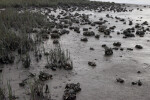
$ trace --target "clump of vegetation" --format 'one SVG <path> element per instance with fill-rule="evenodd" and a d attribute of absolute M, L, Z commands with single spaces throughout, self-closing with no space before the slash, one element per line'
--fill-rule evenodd
<path fill-rule="evenodd" d="M 47 55 L 47 59 L 48 65 L 45 67 L 50 68 L 53 70 L 56 70 L 56 68 L 63 68 L 67 70 L 69 70 L 73 69 L 73 63 L 70 57 L 70 54 L 68 50 L 65 51 L 63 50 L 62 49 L 60 45 L 60 44 L 54 49 L 50 50 L 48 57 Z"/>
<path fill-rule="evenodd" d="M 30 86 L 29 87 L 30 97 L 31 95 L 31 100 L 51 100 L 51 98 L 49 94 L 48 92 L 48 94 L 46 93 L 45 95 L 44 90 L 44 83 L 39 80 L 35 79 L 29 84 Z M 46 84 L 46 92 L 48 88 Z"/>

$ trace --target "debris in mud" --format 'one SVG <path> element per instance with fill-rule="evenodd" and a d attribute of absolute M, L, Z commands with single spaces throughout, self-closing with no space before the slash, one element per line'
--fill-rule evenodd
<path fill-rule="evenodd" d="M 106 44 L 103 44 L 102 47 L 105 48 L 106 46 Z"/>
<path fill-rule="evenodd" d="M 112 48 L 105 47 L 105 56 L 108 56 L 113 55 L 113 51 Z"/>
<path fill-rule="evenodd" d="M 114 47 L 116 48 L 112 48 L 112 49 L 117 50 L 120 48 Z"/>
<path fill-rule="evenodd" d="M 130 84 L 135 85 L 142 86 L 143 84 L 139 79 L 137 82 L 133 82 Z"/>
<path fill-rule="evenodd" d="M 83 31 L 88 31 L 88 28 L 83 28 Z"/>
<path fill-rule="evenodd" d="M 95 67 L 96 65 L 96 63 L 94 62 L 89 61 L 88 64 L 90 66 L 91 66 Z"/>
<path fill-rule="evenodd" d="M 123 49 L 125 48 L 120 48 L 121 51 L 125 50 Z"/>
<path fill-rule="evenodd" d="M 139 49 L 143 49 L 144 48 L 140 45 L 136 45 L 135 48 Z"/>
<path fill-rule="evenodd" d="M 71 83 L 66 85 L 63 97 L 64 100 L 76 100 L 76 94 L 81 91 L 80 84 L 81 83 L 73 84 L 75 83 Z"/>
<path fill-rule="evenodd" d="M 60 35 L 57 33 L 52 33 L 51 36 L 52 39 L 60 38 Z"/>
<path fill-rule="evenodd" d="M 125 82 L 124 79 L 120 78 L 118 78 L 115 80 L 119 83 L 123 84 Z"/>
<path fill-rule="evenodd" d="M 60 33 L 61 35 L 65 34 L 69 34 L 69 31 L 64 29 L 63 30 L 62 29 Z"/>
<path fill-rule="evenodd" d="M 131 48 L 127 48 L 127 50 L 132 51 L 134 50 Z"/>
<path fill-rule="evenodd" d="M 51 79 L 52 79 L 52 75 L 49 74 L 44 72 L 40 72 L 39 78 L 41 81 L 45 81 Z"/>
<path fill-rule="evenodd" d="M 59 44 L 59 41 L 57 40 L 53 40 L 53 44 Z"/>
<path fill-rule="evenodd" d="M 142 73 L 140 72 L 142 71 L 137 71 L 138 74 Z"/>
<path fill-rule="evenodd" d="M 78 33 L 80 33 L 80 28 L 78 27 L 73 27 L 74 31 Z"/>
<path fill-rule="evenodd" d="M 42 38 L 46 40 L 47 39 L 49 39 L 49 35 L 47 34 L 42 34 Z"/>
<path fill-rule="evenodd" d="M 133 25 L 133 22 L 131 21 L 129 21 L 129 25 Z"/>
<path fill-rule="evenodd" d="M 146 32 L 139 30 L 137 32 L 136 30 L 136 35 L 140 35 L 138 36 L 142 37 L 146 34 L 144 33 Z"/>
<path fill-rule="evenodd" d="M 26 85 L 24 84 L 26 83 L 23 82 L 19 83 L 20 88 L 21 87 L 24 87 Z"/>
<path fill-rule="evenodd" d="M 94 48 L 90 47 L 90 50 L 94 50 Z"/>
<path fill-rule="evenodd" d="M 84 32 L 83 35 L 86 36 L 94 36 L 96 34 L 92 31 L 90 32 L 88 31 L 86 32 Z"/>
<path fill-rule="evenodd" d="M 49 93 L 49 88 L 47 84 L 46 83 L 45 93 Z"/>
<path fill-rule="evenodd" d="M 121 43 L 119 42 L 114 42 L 113 45 L 119 47 L 121 46 Z"/>
<path fill-rule="evenodd" d="M 134 28 L 129 28 L 125 30 L 124 29 L 123 34 L 126 35 L 122 38 L 132 37 L 136 37 L 135 36 L 132 32 L 134 31 Z"/>
<path fill-rule="evenodd" d="M 146 21 L 141 24 L 143 25 L 148 25 L 148 22 Z"/>
<path fill-rule="evenodd" d="M 85 37 L 86 38 L 81 38 L 81 41 L 86 42 L 89 40 Z"/>
<path fill-rule="evenodd" d="M 95 38 L 98 39 L 100 38 L 100 35 L 97 34 L 96 36 L 95 34 Z"/>

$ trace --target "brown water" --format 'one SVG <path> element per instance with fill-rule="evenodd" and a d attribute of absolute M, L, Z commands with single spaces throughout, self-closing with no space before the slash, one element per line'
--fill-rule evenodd
<path fill-rule="evenodd" d="M 92 30 L 97 34 L 101 35 L 100 39 L 98 40 L 93 37 L 89 37 L 87 43 L 81 42 L 79 38 L 83 37 L 82 34 L 79 34 L 72 31 L 67 35 L 63 35 L 60 39 L 61 47 L 67 49 L 70 51 L 73 62 L 74 67 L 72 71 L 58 70 L 54 72 L 50 70 L 45 69 L 46 61 L 44 57 L 38 64 L 33 58 L 32 64 L 30 69 L 24 69 L 21 64 L 8 65 L 4 65 L 4 69 L 2 74 L 5 85 L 8 80 L 9 80 L 13 88 L 14 93 L 19 97 L 19 100 L 24 100 L 24 96 L 28 100 L 27 92 L 24 88 L 20 88 L 18 84 L 29 75 L 30 72 L 38 74 L 41 70 L 49 73 L 53 75 L 53 79 L 46 82 L 49 85 L 51 93 L 53 99 L 58 100 L 62 100 L 64 90 L 66 83 L 74 82 L 75 83 L 80 82 L 82 90 L 77 96 L 77 100 L 149 100 L 150 98 L 150 42 L 147 42 L 148 39 L 150 39 L 150 34 L 146 34 L 143 38 L 140 37 L 123 39 L 121 35 L 115 34 L 121 29 L 130 28 L 132 26 L 125 25 L 121 22 L 116 23 L 114 19 L 107 18 L 105 17 L 108 13 L 113 16 L 116 16 L 127 19 L 129 18 L 133 20 L 134 23 L 140 23 L 144 21 L 148 21 L 150 23 L 150 8 L 143 8 L 143 12 L 135 9 L 133 12 L 118 13 L 108 12 L 104 12 L 100 13 L 93 11 L 83 11 L 78 13 L 91 14 L 90 20 L 95 21 L 102 17 L 110 22 L 110 24 L 106 23 L 107 26 L 111 26 L 116 25 L 115 32 L 111 33 L 112 38 L 104 38 L 102 33 L 99 33 L 96 28 L 97 27 L 92 27 Z M 104 50 L 101 46 L 102 44 L 106 44 L 110 47 L 113 47 L 113 42 L 118 42 L 118 41 L 122 43 L 122 48 L 128 48 L 128 47 L 133 48 L 137 44 L 141 44 L 144 49 L 140 50 L 134 49 L 134 51 L 127 51 L 126 49 L 123 51 L 118 50 L 114 52 L 113 56 L 109 57 L 104 57 Z M 44 42 L 45 47 L 47 52 L 54 47 L 51 39 Z M 139 80 L 140 79 L 143 83 L 142 87 L 136 86 L 131 86 L 131 82 Z M 95 61 L 97 65 L 95 68 L 88 66 L 88 61 Z M 125 79 L 125 84 L 120 84 L 115 81 L 119 77 Z M 89 47 L 93 47 L 95 50 L 90 52 Z M 41 12 L 45 13 L 47 11 L 44 9 L 40 9 Z M 85 25 L 80 27 L 82 31 L 82 27 L 90 27 L 92 26 Z M 57 15 L 61 10 L 60 8 L 55 14 Z M 137 74 L 137 71 L 141 71 L 141 74 Z M 54 15 L 54 12 L 50 13 Z M 143 17 L 141 20 L 139 17 Z M 140 19 L 141 21 L 135 21 Z"/>

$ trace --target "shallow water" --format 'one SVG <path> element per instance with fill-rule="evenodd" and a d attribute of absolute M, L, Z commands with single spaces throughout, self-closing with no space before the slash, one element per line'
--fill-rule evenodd
<path fill-rule="evenodd" d="M 90 0 L 93 1 L 100 1 L 111 2 L 122 3 L 135 4 L 139 4 L 150 5 L 150 0 Z"/>

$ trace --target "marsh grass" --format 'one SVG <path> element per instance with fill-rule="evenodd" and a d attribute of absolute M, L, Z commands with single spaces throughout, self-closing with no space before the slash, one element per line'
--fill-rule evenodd
<path fill-rule="evenodd" d="M 45 94 L 44 91 L 44 83 L 39 80 L 35 78 L 36 79 L 32 80 L 33 81 L 28 83 L 29 85 L 29 86 L 30 100 L 51 100 L 51 98 L 49 94 Z"/>
<path fill-rule="evenodd" d="M 7 83 L 8 91 L 8 96 L 9 100 L 11 100 L 15 99 L 15 96 L 13 94 L 12 88 L 9 82 Z"/>
<path fill-rule="evenodd" d="M 0 89 L 0 100 L 6 100 L 6 95 L 5 97 L 6 93 L 5 95 L 5 90 L 1 88 Z"/>
<path fill-rule="evenodd" d="M 27 33 L 31 32 L 33 28 L 37 27 L 41 27 L 45 25 L 46 23 L 43 15 L 42 15 L 38 13 L 32 13 L 28 11 L 24 11 L 19 13 L 16 9 L 10 8 L 12 9 L 6 9 L 6 10 L 1 12 L 0 15 L 0 23 L 1 21 L 0 25 L 1 33 L 3 32 L 7 32 L 12 31 L 13 28 L 14 31 L 18 31 L 20 33 Z"/>
<path fill-rule="evenodd" d="M 87 0 L 0 0 L 0 7 L 21 7 L 36 6 L 36 7 L 39 6 L 37 7 L 53 6 L 58 4 L 61 3 L 67 4 L 72 3 L 84 3 L 89 1 Z"/>
<path fill-rule="evenodd" d="M 56 68 L 63 68 L 67 70 L 71 70 L 73 67 L 73 63 L 70 57 L 70 52 L 67 50 L 63 50 L 60 45 L 59 43 L 55 49 L 51 49 L 48 56 L 47 55 L 47 60 L 48 66 L 47 64 L 48 67 L 53 69 Z"/>
<path fill-rule="evenodd" d="M 3 11 L 0 12 L 0 60 L 3 60 L 3 57 L 8 58 L 8 55 L 12 52 L 10 51 L 14 51 L 18 49 L 18 53 L 20 54 L 24 54 L 34 48 L 32 48 L 34 44 L 33 38 L 31 38 L 31 34 L 33 30 L 33 28 L 37 28 L 48 27 L 48 23 L 45 16 L 38 13 L 34 13 L 27 11 L 20 11 L 20 12 L 16 9 L 10 8 L 12 9 L 7 9 Z"/>

